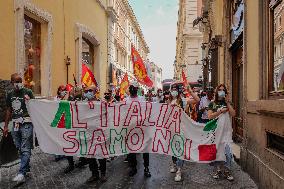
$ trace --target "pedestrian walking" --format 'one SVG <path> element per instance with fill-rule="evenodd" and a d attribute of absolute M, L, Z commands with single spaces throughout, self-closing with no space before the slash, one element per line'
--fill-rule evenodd
<path fill-rule="evenodd" d="M 216 161 L 213 163 L 214 167 L 213 178 L 218 179 L 220 178 L 220 176 L 224 175 L 226 179 L 230 181 L 234 180 L 234 178 L 231 173 L 231 165 L 233 157 L 232 155 L 231 148 L 231 143 L 233 142 L 232 137 L 232 125 L 231 121 L 226 125 L 229 127 L 224 128 L 223 135 L 224 140 L 220 145 L 220 146 L 224 146 L 225 155 L 226 157 L 226 161 Z M 214 101 L 209 104 L 208 107 L 208 117 L 210 120 L 218 117 L 222 114 L 227 114 L 227 116 L 229 116 L 234 117 L 236 113 L 230 101 L 228 92 L 226 87 L 223 83 L 216 87 Z"/>
<path fill-rule="evenodd" d="M 173 156 L 172 157 L 172 163 L 173 163 L 170 167 L 170 172 L 172 173 L 176 173 L 174 180 L 179 183 L 182 179 L 182 169 L 184 162 L 184 160 L 182 160 Z M 182 90 L 178 90 L 178 88 L 174 87 L 171 90 L 169 100 L 166 102 L 171 105 L 178 106 L 183 109 L 184 109 L 184 105 L 182 97 Z M 200 101 L 199 97 L 193 92 L 190 86 L 187 86 L 187 90 L 189 91 L 192 96 L 192 98 L 187 98 L 186 101 L 186 105 L 188 106 L 192 104 L 194 104 Z"/>
<path fill-rule="evenodd" d="M 144 97 L 145 96 L 138 96 L 138 83 L 134 81 L 130 84 L 129 89 L 130 97 L 126 99 L 127 104 L 128 103 L 134 101 L 144 102 L 146 101 Z M 126 157 L 128 157 L 128 161 L 131 168 L 130 172 L 129 170 L 129 175 L 130 177 L 134 176 L 137 172 L 137 162 L 136 155 L 135 153 L 131 153 Z M 151 177 L 151 174 L 149 168 L 149 153 L 143 153 L 144 167 L 144 176 L 147 177 Z"/>
<path fill-rule="evenodd" d="M 4 131 L 4 136 L 7 136 L 8 132 L 8 124 L 12 116 L 13 126 L 12 134 L 15 145 L 18 150 L 20 158 L 20 168 L 17 174 L 13 179 L 14 182 L 20 183 L 25 182 L 25 177 L 30 170 L 30 164 L 31 150 L 33 147 L 33 126 L 27 110 L 26 103 L 29 99 L 35 98 L 31 90 L 24 87 L 21 76 L 16 73 L 11 75 L 11 82 L 14 88 L 7 96 L 6 101 L 7 107 L 5 120 Z"/>
<path fill-rule="evenodd" d="M 89 183 L 91 183 L 99 180 L 100 178 L 101 182 L 105 182 L 107 181 L 106 174 L 106 158 L 101 159 L 93 158 L 89 158 L 88 160 L 89 164 L 89 168 L 92 173 L 91 177 L 86 181 Z M 96 95 L 97 93 L 97 89 L 95 86 L 91 86 L 84 89 L 84 93 L 83 95 L 86 101 L 100 101 L 100 99 L 98 99 Z M 97 162 L 97 161 L 99 162 L 99 167 Z M 107 99 L 108 99 L 110 100 L 111 99 L 107 97 Z M 99 171 L 100 169 L 100 173 Z"/>
<path fill-rule="evenodd" d="M 66 158 L 68 162 L 68 166 L 65 168 L 64 172 L 65 174 L 69 173 L 75 169 L 76 168 L 81 168 L 85 167 L 88 163 L 87 159 L 84 157 L 80 157 L 78 162 L 75 164 L 73 156 L 66 156 Z M 82 93 L 82 89 L 81 87 L 76 85 L 77 86 L 73 87 L 71 91 L 67 91 L 67 97 L 68 101 L 82 101 L 83 99 Z M 63 98 L 66 99 L 66 97 Z"/>

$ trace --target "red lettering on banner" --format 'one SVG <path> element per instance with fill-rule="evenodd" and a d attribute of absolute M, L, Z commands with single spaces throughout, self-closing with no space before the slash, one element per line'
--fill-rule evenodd
<path fill-rule="evenodd" d="M 63 151 L 66 153 L 71 154 L 76 153 L 79 149 L 79 141 L 77 141 L 76 136 L 76 131 L 66 131 L 63 135 L 63 139 L 68 142 L 73 144 L 73 147 L 69 148 L 63 148 Z"/>
<path fill-rule="evenodd" d="M 76 104 L 79 102 L 75 101 L 75 109 L 76 113 L 74 113 L 73 108 L 73 106 L 71 102 L 70 104 L 72 116 L 72 127 L 75 128 L 82 128 L 87 129 L 87 123 L 80 122 L 79 117 L 78 105 Z"/>
<path fill-rule="evenodd" d="M 145 126 L 155 126 L 155 121 L 150 121 L 152 110 L 152 103 L 148 102 L 146 102 L 146 105 L 145 118 L 142 125 Z"/>
<path fill-rule="evenodd" d="M 90 109 L 94 109 L 94 105 L 93 101 L 88 101 L 88 104 Z"/>
<path fill-rule="evenodd" d="M 108 155 L 108 151 L 106 145 L 106 141 L 104 133 L 102 129 L 97 129 L 93 131 L 92 142 L 88 152 L 88 155 L 95 155 L 97 150 L 97 148 L 98 146 L 101 150 L 104 156 L 107 156 Z"/>
<path fill-rule="evenodd" d="M 129 125 L 131 121 L 132 117 L 136 117 L 137 124 L 135 125 L 140 126 L 141 126 L 142 119 L 142 115 L 140 102 L 136 101 L 132 101 L 130 106 L 128 110 L 124 124 L 124 126 L 129 126 Z"/>
<path fill-rule="evenodd" d="M 108 105 L 107 102 L 101 102 L 101 112 L 100 117 L 101 123 L 101 127 L 107 127 L 108 117 L 108 107 L 107 109 Z"/>
<path fill-rule="evenodd" d="M 175 127 L 175 132 L 178 133 L 180 133 L 180 129 L 181 115 L 181 109 L 176 106 L 172 106 L 172 109 L 170 115 L 169 115 L 166 123 L 164 127 L 164 128 L 169 129 L 169 128 L 173 123 Z"/>
<path fill-rule="evenodd" d="M 119 108 L 118 105 L 113 104 L 109 104 L 108 107 L 113 108 L 113 113 L 114 111 L 113 115 L 114 116 L 113 118 L 113 122 L 115 127 L 118 127 L 120 123 L 120 115 L 121 107 L 126 105 L 126 102 L 121 102 L 123 103 L 119 103 Z"/>
<path fill-rule="evenodd" d="M 162 127 L 164 123 L 165 116 L 168 110 L 168 104 L 162 104 L 160 108 L 160 112 L 158 118 L 156 126 L 158 127 Z"/>
<path fill-rule="evenodd" d="M 192 159 L 190 158 L 191 156 L 190 157 L 191 154 L 192 140 L 188 139 L 187 138 L 185 143 L 184 150 L 184 159 L 188 160 Z"/>
<path fill-rule="evenodd" d="M 154 136 L 152 148 L 152 152 L 158 152 L 159 146 L 160 145 L 161 145 L 163 152 L 163 153 L 168 154 L 170 145 L 171 136 L 171 132 L 169 130 L 165 130 L 166 133 L 164 135 L 163 130 L 159 129 L 157 129 Z"/>
<path fill-rule="evenodd" d="M 129 132 L 127 136 L 127 146 L 130 151 L 135 152 L 139 151 L 142 147 L 144 143 L 144 133 L 142 129 L 143 128 L 137 127 L 136 128 L 132 128 Z"/>

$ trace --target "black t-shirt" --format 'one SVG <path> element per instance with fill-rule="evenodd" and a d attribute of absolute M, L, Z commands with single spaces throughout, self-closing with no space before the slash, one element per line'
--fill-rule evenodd
<path fill-rule="evenodd" d="M 12 112 L 12 119 L 16 119 L 22 117 L 29 117 L 25 102 L 25 95 L 28 95 L 32 100 L 34 97 L 34 96 L 31 90 L 26 88 L 24 88 L 19 91 L 16 91 L 14 90 L 7 94 L 6 102 L 7 106 L 11 108 Z"/>
<path fill-rule="evenodd" d="M 210 104 L 208 106 L 208 110 L 210 110 L 214 112 L 217 112 L 218 109 L 222 107 L 227 107 L 227 103 L 224 101 L 218 101 L 220 102 L 215 103 L 217 102 L 210 102 Z"/>

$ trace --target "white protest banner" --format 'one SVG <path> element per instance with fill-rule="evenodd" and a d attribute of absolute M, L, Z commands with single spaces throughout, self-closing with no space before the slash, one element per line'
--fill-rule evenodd
<path fill-rule="evenodd" d="M 193 121 L 179 107 L 166 104 L 134 101 L 115 104 L 109 104 L 102 102 L 78 102 L 39 100 L 30 100 L 28 104 L 28 108 L 40 147 L 46 153 L 72 156 L 104 158 L 131 153 L 156 153 L 175 156 L 181 159 L 198 162 L 209 162 L 215 160 L 225 160 L 224 150 L 225 144 L 228 140 L 223 136 L 230 120 L 228 113 L 221 115 L 217 122 L 218 126 L 216 129 L 207 132 L 203 131 L 204 125 Z"/>

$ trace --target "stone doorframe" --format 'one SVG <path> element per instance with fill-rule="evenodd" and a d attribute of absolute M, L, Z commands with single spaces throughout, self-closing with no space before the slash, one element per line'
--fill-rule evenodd
<path fill-rule="evenodd" d="M 83 37 L 89 40 L 94 46 L 94 51 L 96 51 L 95 53 L 94 70 L 93 70 L 92 70 L 98 83 L 100 83 L 100 62 L 101 64 L 100 50 L 99 45 L 100 47 L 100 41 L 98 37 L 96 35 L 91 29 L 84 25 L 79 23 L 76 23 L 75 41 L 76 45 L 76 71 L 77 79 L 78 83 L 81 83 L 82 73 L 82 43 Z M 98 72 L 94 72 L 95 69 Z"/>
<path fill-rule="evenodd" d="M 51 96 L 52 78 L 51 72 L 52 60 L 51 47 L 52 49 L 53 27 L 53 20 L 52 15 L 48 12 L 44 10 L 37 7 L 28 0 L 14 0 L 15 24 L 15 64 L 16 72 L 23 76 L 24 74 L 25 62 L 22 60 L 25 60 L 24 43 L 24 15 L 31 17 L 41 23 L 41 29 L 44 34 L 41 37 L 42 44 L 41 45 L 42 50 L 41 53 L 41 83 L 41 96 Z"/>

